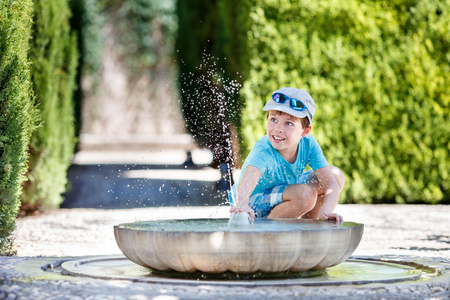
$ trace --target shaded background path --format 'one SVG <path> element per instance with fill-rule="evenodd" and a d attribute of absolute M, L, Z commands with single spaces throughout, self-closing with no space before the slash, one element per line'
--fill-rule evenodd
<path fill-rule="evenodd" d="M 151 136 L 145 141 L 132 143 L 128 142 L 121 144 L 116 140 L 107 145 L 103 144 L 89 145 L 83 144 L 83 150 L 75 154 L 72 164 L 68 171 L 68 177 L 71 184 L 61 208 L 105 208 L 109 209 L 155 207 L 166 206 L 203 206 L 220 205 L 227 201 L 226 193 L 229 184 L 218 169 L 208 167 L 212 160 L 212 153 L 208 150 L 198 149 L 187 135 L 174 135 L 163 137 L 174 142 L 166 143 L 150 142 Z"/>

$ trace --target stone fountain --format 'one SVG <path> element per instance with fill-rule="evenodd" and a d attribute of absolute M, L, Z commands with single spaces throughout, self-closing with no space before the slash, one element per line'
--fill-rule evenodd
<path fill-rule="evenodd" d="M 228 219 L 188 219 L 181 220 L 145 221 L 118 225 L 114 227 L 115 238 L 120 249 L 126 257 L 135 263 L 147 268 L 157 271 L 169 272 L 173 271 L 185 273 L 200 272 L 217 274 L 227 272 L 242 274 L 260 273 L 271 274 L 286 272 L 291 274 L 296 273 L 300 276 L 311 276 L 321 274 L 326 268 L 337 265 L 347 260 L 357 247 L 362 237 L 364 225 L 350 222 L 338 223 L 331 221 L 321 221 L 297 219 L 258 219 L 252 224 L 248 226 L 228 227 Z"/>

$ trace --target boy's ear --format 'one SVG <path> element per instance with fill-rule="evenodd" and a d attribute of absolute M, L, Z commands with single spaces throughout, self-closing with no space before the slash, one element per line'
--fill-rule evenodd
<path fill-rule="evenodd" d="M 312 128 L 310 124 L 308 127 L 303 130 L 302 137 L 306 137 L 310 132 Z"/>

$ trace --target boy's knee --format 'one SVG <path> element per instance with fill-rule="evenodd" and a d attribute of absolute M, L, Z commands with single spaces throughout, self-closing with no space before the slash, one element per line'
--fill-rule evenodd
<path fill-rule="evenodd" d="M 290 198 L 285 200 L 296 202 L 298 207 L 299 206 L 300 206 L 308 211 L 314 208 L 315 205 L 317 200 L 318 194 L 316 189 L 312 186 L 305 184 L 297 184 L 292 186 L 293 191 L 292 189 L 289 194 L 290 194 Z"/>
<path fill-rule="evenodd" d="M 332 172 L 339 186 L 340 190 L 341 191 L 342 191 L 345 185 L 345 177 L 342 171 L 338 168 L 334 166 L 331 166 L 332 170 Z"/>

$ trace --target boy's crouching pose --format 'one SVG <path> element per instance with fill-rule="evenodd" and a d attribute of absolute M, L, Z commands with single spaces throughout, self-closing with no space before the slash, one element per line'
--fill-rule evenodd
<path fill-rule="evenodd" d="M 345 183 L 344 175 L 337 167 L 329 166 L 318 143 L 313 136 L 309 135 L 315 111 L 315 103 L 311 96 L 304 90 L 283 87 L 272 94 L 272 99 L 267 102 L 264 108 L 267 113 L 267 135 L 258 140 L 245 161 L 238 182 L 233 186 L 232 191 L 234 197 L 230 197 L 232 204 L 231 213 L 247 212 L 252 222 L 256 218 L 283 218 L 333 219 L 339 222 L 343 221 L 343 217 L 333 212 Z M 312 170 L 304 171 L 308 165 Z M 232 203 L 235 198 L 237 203 Z"/>

